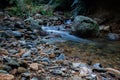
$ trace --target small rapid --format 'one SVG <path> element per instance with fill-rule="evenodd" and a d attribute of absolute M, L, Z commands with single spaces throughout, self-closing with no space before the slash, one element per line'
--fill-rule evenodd
<path fill-rule="evenodd" d="M 49 42 L 50 40 L 52 40 L 51 38 L 53 38 L 53 42 L 56 42 L 55 40 L 57 40 L 57 42 L 64 42 L 64 41 L 74 41 L 74 42 L 79 42 L 79 43 L 92 43 L 92 41 L 86 39 L 83 39 L 83 38 L 79 38 L 80 37 L 74 36 L 74 35 L 70 34 L 70 32 L 66 30 L 63 26 L 42 26 L 42 29 L 44 31 L 47 32 L 48 35 L 47 37 L 49 36 L 49 39 L 47 38 Z M 61 40 L 64 40 L 64 41 L 61 41 Z M 55 36 L 56 34 L 57 36 Z M 44 38 L 45 41 L 45 38 Z M 51 37 L 52 36 L 52 37 Z M 53 37 L 54 36 L 54 37 Z M 46 41 L 47 41 L 47 40 Z"/>

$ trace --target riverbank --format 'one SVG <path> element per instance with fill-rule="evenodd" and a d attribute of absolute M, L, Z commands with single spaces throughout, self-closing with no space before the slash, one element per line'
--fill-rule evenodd
<path fill-rule="evenodd" d="M 0 17 L 0 48 L 0 77 L 4 80 L 64 80 L 62 79 L 71 80 L 93 80 L 95 79 L 100 80 L 107 79 L 116 80 L 120 78 L 119 75 L 120 75 L 119 70 L 119 62 L 120 58 L 118 52 L 119 54 L 119 47 L 120 46 L 116 47 L 112 44 L 110 44 L 104 43 L 103 46 L 98 46 L 90 42 L 98 42 L 97 40 L 93 40 L 85 39 L 78 37 L 69 33 L 71 27 L 71 23 L 67 24 L 66 23 L 66 19 L 60 16 L 57 16 L 47 17 L 40 14 L 37 14 L 31 17 L 24 19 L 22 19 L 18 17 L 13 17 L 7 16 L 3 13 L 2 17 Z M 50 28 L 49 32 L 44 31 L 48 29 L 42 30 L 43 26 L 45 26 L 49 29 Z M 52 41 L 52 45 L 50 42 L 48 41 Z M 113 58 L 113 55 L 117 57 Z M 110 68 L 105 68 L 107 67 L 112 67 Z M 108 60 L 112 58 L 112 60 Z M 112 49 L 115 48 L 116 50 Z M 58 28 L 60 29 L 55 29 Z M 82 41 L 77 41 L 80 40 Z"/>

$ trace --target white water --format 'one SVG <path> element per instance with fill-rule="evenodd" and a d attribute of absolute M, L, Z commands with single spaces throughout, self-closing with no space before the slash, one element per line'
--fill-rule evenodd
<path fill-rule="evenodd" d="M 53 40 L 54 43 L 54 41 L 57 42 L 64 42 L 60 40 L 68 40 L 81 43 L 91 43 L 92 41 L 86 39 L 80 38 L 76 36 L 72 35 L 67 31 L 66 32 L 63 26 L 44 26 L 43 25 L 42 30 L 47 32 L 49 35 L 49 36 L 54 35 L 59 35 L 60 37 L 59 38 L 57 37 L 52 38 L 54 37 L 51 38 L 53 39 L 49 38 L 49 42 L 51 40 Z M 59 39 L 56 39 L 57 38 Z M 46 41 L 47 41 L 47 40 L 46 39 Z"/>

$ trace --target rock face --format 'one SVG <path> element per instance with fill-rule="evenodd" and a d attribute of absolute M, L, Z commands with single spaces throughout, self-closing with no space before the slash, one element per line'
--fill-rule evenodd
<path fill-rule="evenodd" d="M 96 21 L 95 21 L 88 17 L 82 16 L 76 16 L 73 22 L 72 28 L 72 32 L 73 31 L 75 35 L 82 37 L 94 37 L 98 35 L 99 31 L 99 27 Z"/>

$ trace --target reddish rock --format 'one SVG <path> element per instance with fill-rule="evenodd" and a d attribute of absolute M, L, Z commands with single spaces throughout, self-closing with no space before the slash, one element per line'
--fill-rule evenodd
<path fill-rule="evenodd" d="M 38 70 L 38 63 L 32 63 L 31 65 L 30 63 L 30 68 L 33 70 Z"/>
<path fill-rule="evenodd" d="M 14 76 L 9 74 L 1 74 L 0 72 L 0 80 L 14 80 Z"/>

